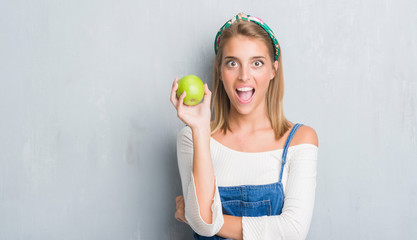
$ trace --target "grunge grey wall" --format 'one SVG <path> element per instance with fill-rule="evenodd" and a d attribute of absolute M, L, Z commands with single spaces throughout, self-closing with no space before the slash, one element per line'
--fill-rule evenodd
<path fill-rule="evenodd" d="M 4 1 L 0 5 L 0 239 L 77 239 L 96 240 L 193 239 L 188 226 L 174 219 L 175 197 L 181 193 L 176 157 L 176 135 L 183 126 L 169 100 L 171 85 L 176 75 L 197 74 L 211 86 L 214 35 L 224 22 L 241 11 L 260 17 L 274 30 L 281 45 L 285 78 L 285 113 L 290 120 L 314 127 L 319 137 L 319 156 L 318 183 L 314 215 L 308 239 L 366 240 L 371 239 L 417 239 L 417 206 L 417 67 L 417 2 L 413 0 L 395 0 L 333 1 L 328 0 L 272 1 L 235 0 L 231 1 L 84 1 L 78 0 Z"/>

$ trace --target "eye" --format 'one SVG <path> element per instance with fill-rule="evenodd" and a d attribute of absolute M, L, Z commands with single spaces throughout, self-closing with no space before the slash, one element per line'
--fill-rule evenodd
<path fill-rule="evenodd" d="M 263 62 L 259 60 L 257 60 L 253 62 L 253 66 L 258 68 L 262 66 L 263 64 Z"/>
<path fill-rule="evenodd" d="M 226 63 L 227 67 L 232 67 L 232 68 L 237 66 L 237 63 L 233 60 L 228 61 Z"/>

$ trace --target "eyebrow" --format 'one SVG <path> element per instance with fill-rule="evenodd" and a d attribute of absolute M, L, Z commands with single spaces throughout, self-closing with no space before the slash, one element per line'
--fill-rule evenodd
<path fill-rule="evenodd" d="M 250 58 L 252 59 L 267 59 L 263 56 L 254 56 L 252 57 Z M 226 56 L 225 59 L 229 59 L 238 60 L 238 58 L 234 56 Z"/>

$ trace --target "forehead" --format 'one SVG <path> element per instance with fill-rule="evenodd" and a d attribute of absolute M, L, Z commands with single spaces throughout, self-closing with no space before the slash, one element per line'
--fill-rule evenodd
<path fill-rule="evenodd" d="M 238 35 L 229 39 L 225 44 L 223 48 L 223 57 L 230 56 L 241 58 L 257 56 L 262 56 L 266 58 L 268 55 L 268 48 L 265 42 L 261 40 L 256 38 L 243 36 L 242 35 Z"/>

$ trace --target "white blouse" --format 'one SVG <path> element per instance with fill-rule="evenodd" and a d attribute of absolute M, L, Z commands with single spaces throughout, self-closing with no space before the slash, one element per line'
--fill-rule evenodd
<path fill-rule="evenodd" d="M 233 150 L 210 138 L 210 150 L 216 181 L 216 188 L 212 206 L 212 224 L 206 224 L 200 214 L 192 171 L 193 167 L 193 145 L 191 128 L 186 126 L 179 133 L 177 139 L 177 157 L 185 204 L 185 216 L 192 229 L 197 233 L 204 236 L 212 236 L 219 232 L 224 222 L 218 186 L 258 185 L 274 183 L 278 181 L 281 168 L 283 148 L 264 152 L 249 153 Z M 283 173 L 282 180 L 285 196 L 282 214 L 274 216 L 250 217 L 242 217 L 243 240 L 256 240 L 283 239 L 287 240 L 298 239 L 306 239 L 312 217 L 315 197 L 318 147 L 312 144 L 300 144 L 288 147 L 287 158 Z"/>

